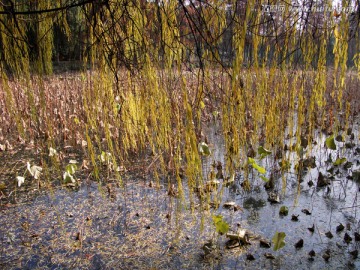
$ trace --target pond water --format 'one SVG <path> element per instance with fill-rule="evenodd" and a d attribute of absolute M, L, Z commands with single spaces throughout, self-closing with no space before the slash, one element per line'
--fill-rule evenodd
<path fill-rule="evenodd" d="M 119 188 L 115 182 L 102 186 L 86 179 L 77 191 L 65 188 L 56 188 L 50 191 L 39 191 L 34 187 L 26 196 L 19 191 L 16 204 L 1 204 L 0 231 L 1 250 L 0 257 L 0 268 L 5 269 L 161 269 L 328 269 L 360 269 L 360 262 L 357 257 L 360 241 L 359 209 L 360 205 L 359 184 L 351 179 L 352 172 L 359 170 L 360 151 L 359 147 L 358 130 L 354 129 L 354 147 L 346 148 L 344 143 L 336 143 L 340 150 L 332 151 L 323 147 L 325 136 L 318 136 L 317 142 L 309 156 L 315 156 L 316 167 L 303 174 L 301 185 L 293 167 L 285 174 L 286 184 L 284 188 L 280 173 L 272 191 L 279 196 L 280 203 L 268 202 L 269 192 L 264 187 L 264 183 L 255 173 L 250 175 L 251 191 L 244 191 L 241 186 L 243 179 L 241 172 L 237 172 L 234 183 L 228 187 L 223 186 L 223 179 L 210 198 L 220 197 L 219 207 L 202 212 L 196 207 L 192 213 L 188 203 L 168 194 L 168 184 L 166 180 L 157 188 L 150 184 L 150 177 L 124 176 L 125 188 Z M 233 231 L 243 228 L 258 236 L 247 245 L 228 249 L 226 235 L 217 235 L 211 218 L 220 213 Z M 213 162 L 224 162 L 224 147 L 222 139 L 217 135 L 219 127 L 215 127 L 208 132 L 214 153 L 203 161 L 205 175 Z M 344 164 L 335 167 L 329 185 L 321 188 L 316 187 L 319 171 L 329 177 L 327 170 L 335 166 L 327 162 L 330 154 L 334 162 L 340 156 L 353 163 L 344 169 Z M 284 232 L 286 245 L 278 251 L 260 246 L 258 238 L 271 240 L 276 232 Z M 213 238 L 215 248 L 205 254 L 203 246 Z M 224 203 L 231 201 L 241 207 L 237 211 L 224 207 Z M 287 206 L 289 210 L 287 216 L 280 216 L 279 211 L 281 206 Z M 270 156 L 258 162 L 265 167 L 272 163 Z M 293 245 L 303 238 L 303 246 L 298 248 Z M 189 194 L 184 180 L 185 198 Z M 265 253 L 271 253 L 273 258 L 264 257 Z M 340 230 L 340 223 L 345 227 Z M 310 256 L 309 251 L 315 252 Z"/>

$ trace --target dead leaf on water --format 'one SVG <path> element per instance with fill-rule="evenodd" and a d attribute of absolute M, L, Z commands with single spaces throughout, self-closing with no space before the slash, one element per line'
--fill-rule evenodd
<path fill-rule="evenodd" d="M 336 228 L 336 232 L 340 232 L 344 230 L 345 227 L 344 226 L 341 222 Z"/>
<path fill-rule="evenodd" d="M 312 234 L 315 230 L 315 226 L 313 223 L 313 226 L 308 228 L 308 229 Z"/>
<path fill-rule="evenodd" d="M 269 240 L 265 239 L 260 239 L 259 243 L 260 241 L 260 246 L 266 248 L 270 248 L 271 246 L 271 242 Z"/>
<path fill-rule="evenodd" d="M 314 250 L 311 250 L 308 254 L 310 255 L 308 256 L 314 257 L 316 254 Z"/>
<path fill-rule="evenodd" d="M 333 234 L 329 231 L 325 233 L 325 235 L 326 237 L 331 239 L 332 237 L 333 239 Z"/>
<path fill-rule="evenodd" d="M 274 255 L 270 253 L 265 253 L 264 256 L 268 259 L 275 259 Z"/>
<path fill-rule="evenodd" d="M 252 254 L 247 254 L 246 257 L 246 259 L 251 261 L 256 259 L 255 258 Z"/>
<path fill-rule="evenodd" d="M 304 243 L 304 241 L 305 240 L 301 239 L 294 245 L 295 247 L 295 248 L 299 249 L 303 247 Z"/>
<path fill-rule="evenodd" d="M 353 259 L 357 259 L 358 257 L 358 250 L 355 249 L 355 250 L 349 252 L 350 255 L 352 255 Z"/>
<path fill-rule="evenodd" d="M 274 203 L 280 203 L 280 198 L 278 194 L 274 192 L 269 192 L 268 199 L 269 202 Z"/>
<path fill-rule="evenodd" d="M 328 261 L 330 259 L 331 255 L 329 248 L 328 250 L 326 250 L 322 256 L 325 261 Z"/>
<path fill-rule="evenodd" d="M 239 241 L 232 239 L 234 240 L 228 240 L 225 244 L 227 249 L 231 249 L 235 248 L 240 247 L 240 245 Z"/>
<path fill-rule="evenodd" d="M 223 205 L 223 207 L 229 209 L 235 207 L 236 203 L 233 201 L 228 201 L 230 202 L 225 202 Z"/>
<path fill-rule="evenodd" d="M 347 233 L 345 233 L 344 237 L 344 241 L 348 244 L 352 241 L 352 237 Z"/>

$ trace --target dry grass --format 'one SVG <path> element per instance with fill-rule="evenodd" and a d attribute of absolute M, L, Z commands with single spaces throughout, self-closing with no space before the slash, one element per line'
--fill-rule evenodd
<path fill-rule="evenodd" d="M 62 152 L 59 159 L 68 158 L 69 152 L 79 154 L 90 161 L 92 154 L 95 158 L 103 151 L 109 151 L 117 156 L 119 165 L 124 166 L 131 170 L 132 161 L 140 157 L 150 159 L 145 168 L 161 153 L 163 157 L 159 160 L 171 170 L 177 144 L 175 138 L 185 138 L 184 129 L 188 122 L 184 109 L 184 88 L 188 97 L 188 101 L 191 106 L 195 132 L 198 142 L 206 139 L 204 131 L 213 119 L 227 120 L 231 126 L 224 126 L 223 134 L 233 134 L 235 128 L 240 136 L 252 136 L 252 143 L 273 142 L 276 132 L 269 133 L 270 128 L 278 126 L 280 134 L 294 114 L 294 108 L 297 114 L 302 113 L 304 118 L 302 129 L 306 130 L 310 122 L 314 121 L 317 130 L 325 126 L 331 131 L 338 128 L 336 123 L 343 128 L 352 121 L 360 108 L 360 92 L 358 88 L 359 80 L 354 72 L 349 72 L 341 101 L 337 100 L 337 91 L 334 86 L 332 70 L 327 75 L 326 90 L 324 94 L 325 106 L 321 108 L 315 107 L 313 112 L 308 111 L 316 82 L 316 73 L 299 71 L 283 72 L 279 70 L 244 70 L 240 73 L 242 88 L 238 85 L 232 90 L 228 71 L 214 70 L 202 72 L 201 70 L 168 73 L 158 70 L 156 80 L 161 91 L 155 93 L 144 74 L 130 75 L 124 70 L 119 71 L 117 82 L 112 81 L 112 77 L 94 72 L 82 73 L 65 73 L 44 78 L 32 77 L 31 81 L 13 80 L 8 82 L 8 87 L 3 81 L 0 90 L 0 144 L 9 150 L 13 147 L 17 149 L 30 148 L 36 156 L 36 162 L 43 162 L 49 159 L 47 156 L 50 145 Z M 243 97 L 244 109 L 235 109 L 234 113 L 246 114 L 245 133 L 241 133 L 244 126 L 237 124 L 236 115 L 224 115 L 224 108 L 238 108 L 239 98 Z M 167 138 L 153 136 L 150 132 L 157 132 L 154 125 L 162 125 L 163 118 L 156 119 L 166 113 L 172 129 L 164 133 Z M 169 109 L 160 107 L 153 109 L 145 107 L 156 105 L 158 101 L 149 102 L 164 95 L 168 98 Z M 304 108 L 299 108 L 299 89 L 303 83 Z M 154 157 L 147 157 L 149 144 L 159 148 Z M 136 96 L 142 103 L 133 108 L 128 103 Z M 91 154 L 86 135 L 93 142 L 95 153 Z M 114 104 L 122 105 L 118 116 L 114 110 Z M 291 94 L 294 98 L 296 107 L 291 108 Z M 169 141 L 171 148 L 162 146 L 163 141 Z M 13 104 L 6 103 L 10 92 Z M 110 149 L 109 140 L 115 149 Z M 150 167 L 156 169 L 158 165 Z"/>

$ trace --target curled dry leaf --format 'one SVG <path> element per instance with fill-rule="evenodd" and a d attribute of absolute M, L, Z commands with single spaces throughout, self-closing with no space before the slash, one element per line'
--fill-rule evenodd
<path fill-rule="evenodd" d="M 0 144 L 0 151 L 5 151 L 6 149 L 6 148 L 5 144 Z"/>
<path fill-rule="evenodd" d="M 24 182 L 25 178 L 20 176 L 18 176 L 17 175 L 16 180 L 19 188 Z"/>
<path fill-rule="evenodd" d="M 43 168 L 35 165 L 31 166 L 29 162 L 27 162 L 27 169 L 29 172 L 34 178 L 35 179 L 39 179 L 40 174 L 41 174 L 42 169 Z"/>
<path fill-rule="evenodd" d="M 58 155 L 57 151 L 55 151 L 57 150 L 51 147 L 49 149 L 49 155 L 50 157 Z"/>
<path fill-rule="evenodd" d="M 89 165 L 88 167 L 89 163 L 89 161 L 85 159 L 82 161 L 82 166 L 80 166 L 84 169 L 89 169 Z"/>
<path fill-rule="evenodd" d="M 13 146 L 10 144 L 8 140 L 6 140 L 5 143 L 6 150 L 13 150 Z"/>
<path fill-rule="evenodd" d="M 268 201 L 272 203 L 280 203 L 280 199 L 279 195 L 275 192 L 270 192 L 268 196 Z"/>

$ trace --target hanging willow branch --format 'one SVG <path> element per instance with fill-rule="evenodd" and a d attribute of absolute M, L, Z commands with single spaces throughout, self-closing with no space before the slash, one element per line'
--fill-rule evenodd
<path fill-rule="evenodd" d="M 2 6 L 4 10 L 0 11 L 0 15 L 2 15 L 6 14 L 15 16 L 18 15 L 26 15 L 41 14 L 48 13 L 57 12 L 70 9 L 75 7 L 79 7 L 84 6 L 91 3 L 104 4 L 108 3 L 109 0 L 100 1 L 98 0 L 87 0 L 76 2 L 75 0 L 73 3 L 58 7 L 54 8 L 42 9 L 35 10 L 21 11 L 17 11 L 15 8 L 14 2 L 10 0 L 7 0 L 8 4 L 4 4 L 0 5 Z"/>

